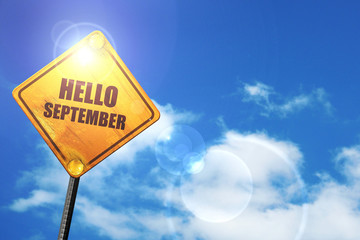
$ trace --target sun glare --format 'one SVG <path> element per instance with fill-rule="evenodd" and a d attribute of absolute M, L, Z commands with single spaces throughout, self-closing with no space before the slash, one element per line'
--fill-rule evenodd
<path fill-rule="evenodd" d="M 87 46 L 80 49 L 77 54 L 78 60 L 80 63 L 80 64 L 84 66 L 88 64 L 92 61 L 93 57 L 93 54 L 92 49 L 91 49 Z"/>

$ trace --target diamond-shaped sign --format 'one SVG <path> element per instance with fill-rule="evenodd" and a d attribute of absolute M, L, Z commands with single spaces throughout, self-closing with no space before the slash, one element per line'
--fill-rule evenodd
<path fill-rule="evenodd" d="M 159 119 L 160 113 L 101 32 L 94 31 L 74 46 L 17 87 L 13 92 L 13 96 L 69 174 L 74 177 L 79 177 L 155 122 Z"/>

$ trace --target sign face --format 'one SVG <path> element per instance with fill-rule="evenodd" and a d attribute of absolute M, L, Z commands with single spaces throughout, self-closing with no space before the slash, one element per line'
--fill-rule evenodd
<path fill-rule="evenodd" d="M 90 34 L 38 72 L 14 89 L 13 96 L 43 138 L 69 174 L 74 177 L 79 177 L 155 122 L 159 119 L 160 113 L 101 32 L 95 31 Z"/>

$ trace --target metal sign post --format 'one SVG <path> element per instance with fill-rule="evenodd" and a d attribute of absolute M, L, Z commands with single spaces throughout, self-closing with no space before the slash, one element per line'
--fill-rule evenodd
<path fill-rule="evenodd" d="M 71 222 L 75 203 L 78 187 L 80 178 L 75 178 L 70 176 L 67 193 L 66 196 L 63 213 L 59 232 L 58 239 L 59 240 L 67 240 L 68 238 Z"/>

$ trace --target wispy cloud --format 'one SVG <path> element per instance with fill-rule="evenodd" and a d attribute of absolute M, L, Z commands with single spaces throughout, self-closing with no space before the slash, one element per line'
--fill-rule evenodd
<path fill-rule="evenodd" d="M 243 86 L 243 90 L 247 96 L 249 101 L 250 99 L 252 100 L 259 104 L 262 104 L 263 102 L 266 104 L 270 104 L 269 100 L 269 96 L 275 93 L 272 87 L 269 86 L 259 82 L 255 82 L 257 83 L 253 85 L 250 85 L 246 83 Z"/>
<path fill-rule="evenodd" d="M 97 229 L 99 234 L 109 237 L 113 239 L 133 239 L 138 237 L 139 235 L 135 229 L 132 229 L 126 226 L 132 222 L 130 216 L 122 213 L 118 213 L 111 210 L 98 205 L 86 198 L 80 197 L 77 202 L 77 207 L 79 210 L 87 226 L 92 227 Z"/>
<path fill-rule="evenodd" d="M 21 198 L 14 201 L 10 206 L 11 209 L 18 212 L 22 212 L 26 211 L 30 208 L 41 206 L 49 204 L 54 204 L 52 203 L 56 202 L 59 197 L 60 196 L 56 193 L 49 192 L 42 190 L 33 190 L 30 197 L 28 198 Z"/>
<path fill-rule="evenodd" d="M 354 180 L 360 181 L 360 144 L 355 146 L 342 148 L 335 158 L 336 163 L 344 175 L 350 179 L 356 179 Z"/>
<path fill-rule="evenodd" d="M 77 200 L 77 208 L 80 212 L 80 217 L 84 226 L 89 229 L 95 230 L 100 236 L 106 236 L 106 238 L 114 239 L 118 240 L 123 239 L 143 239 L 156 240 L 168 235 L 171 236 L 173 233 L 169 227 L 169 221 L 181 227 L 183 224 L 181 218 L 168 216 L 151 210 L 137 209 L 132 208 L 125 210 L 119 211 L 104 207 L 89 198 L 82 197 Z"/>
<path fill-rule="evenodd" d="M 284 97 L 275 91 L 272 87 L 260 82 L 256 82 L 255 84 L 242 83 L 241 87 L 238 90 L 243 97 L 243 102 L 252 102 L 256 104 L 262 108 L 262 115 L 267 116 L 273 115 L 277 115 L 281 117 L 286 117 L 290 114 L 298 112 L 306 108 L 310 108 L 316 106 L 320 106 L 324 109 L 327 114 L 331 114 L 333 110 L 332 106 L 328 99 L 328 95 L 323 88 L 318 88 L 309 93 L 302 93 L 296 96 L 288 97 Z"/>

